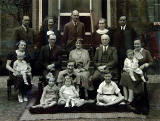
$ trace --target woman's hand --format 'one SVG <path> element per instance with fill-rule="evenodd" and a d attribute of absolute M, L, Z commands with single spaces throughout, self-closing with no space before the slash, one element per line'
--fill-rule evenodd
<path fill-rule="evenodd" d="M 147 68 L 149 67 L 149 63 L 144 63 L 144 64 L 140 66 L 140 69 L 144 70 L 142 69 Z"/>

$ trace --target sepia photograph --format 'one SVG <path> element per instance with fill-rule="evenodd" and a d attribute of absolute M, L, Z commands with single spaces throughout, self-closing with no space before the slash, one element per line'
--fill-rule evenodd
<path fill-rule="evenodd" d="M 51 120 L 56 121 L 160 121 L 160 29 L 160 0 L 0 0 L 0 121 L 47 121 Z"/>

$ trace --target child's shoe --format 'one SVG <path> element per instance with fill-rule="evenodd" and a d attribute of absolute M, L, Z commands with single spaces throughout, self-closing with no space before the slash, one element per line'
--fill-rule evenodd
<path fill-rule="evenodd" d="M 66 103 L 65 107 L 69 107 L 69 103 Z"/>
<path fill-rule="evenodd" d="M 27 97 L 23 97 L 23 101 L 28 102 L 28 98 Z"/>
<path fill-rule="evenodd" d="M 22 95 L 19 95 L 18 93 L 18 100 L 21 104 L 23 101 Z"/>

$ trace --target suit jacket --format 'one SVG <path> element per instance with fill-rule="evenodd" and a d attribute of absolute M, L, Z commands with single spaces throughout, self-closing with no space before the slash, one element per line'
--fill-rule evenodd
<path fill-rule="evenodd" d="M 77 26 L 77 30 L 76 30 L 74 25 L 72 21 L 68 22 L 70 23 L 65 24 L 64 29 L 64 42 L 67 48 L 67 46 L 70 46 L 75 45 L 75 44 L 77 37 L 79 37 L 84 38 L 85 30 L 84 23 L 83 23 L 79 21 L 78 20 Z"/>
<path fill-rule="evenodd" d="M 13 37 L 13 40 L 15 40 L 15 42 L 19 42 L 21 40 L 25 40 L 27 43 L 27 45 L 33 45 L 34 44 L 35 36 L 34 30 L 32 28 L 28 28 L 27 33 L 25 30 L 22 26 L 20 26 L 16 28 L 15 29 Z"/>
<path fill-rule="evenodd" d="M 136 40 L 137 35 L 134 29 L 133 28 L 126 25 L 126 26 L 125 30 L 121 30 L 121 28 L 119 27 L 116 29 L 115 29 L 114 33 L 113 46 L 117 48 L 118 52 L 123 55 L 126 55 L 126 50 L 129 49 L 133 49 L 133 45 L 135 38 Z"/>
<path fill-rule="evenodd" d="M 103 52 L 103 47 L 100 47 L 96 49 L 94 60 L 94 63 L 96 67 L 100 66 L 105 65 L 111 69 L 111 71 L 116 70 L 117 64 L 118 64 L 118 60 L 117 51 L 115 47 L 112 47 L 108 46 L 107 52 L 107 56 L 106 63 L 105 64 L 101 62 L 101 60 Z"/>
<path fill-rule="evenodd" d="M 55 45 L 52 52 L 51 51 L 50 46 L 49 48 L 49 44 L 44 46 L 41 48 L 41 51 L 39 57 L 39 64 L 41 65 L 42 69 L 42 71 L 47 70 L 47 66 L 50 64 L 54 64 L 53 63 L 55 64 L 55 68 L 58 69 L 62 66 L 61 65 L 60 57 L 62 53 L 60 52 L 62 52 L 60 47 L 59 47 Z"/>

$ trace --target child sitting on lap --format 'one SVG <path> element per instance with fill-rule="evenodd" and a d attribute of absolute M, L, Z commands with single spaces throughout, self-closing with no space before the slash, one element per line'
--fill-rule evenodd
<path fill-rule="evenodd" d="M 17 52 L 17 59 L 13 64 L 13 69 L 17 71 L 19 75 L 22 75 L 23 79 L 25 84 L 28 85 L 27 74 L 30 78 L 30 81 L 32 81 L 32 78 L 31 67 L 24 59 L 25 55 L 23 54 L 25 53 Z M 12 74 L 15 76 L 17 76 L 17 74 L 15 73 Z"/>
<path fill-rule="evenodd" d="M 134 51 L 130 49 L 128 49 L 127 52 L 127 57 L 124 62 L 124 66 L 123 70 L 129 73 L 130 76 L 133 81 L 136 81 L 136 77 L 135 79 L 134 74 L 135 73 L 140 75 L 142 80 L 145 82 L 146 82 L 145 77 L 144 79 L 143 71 L 139 68 L 138 61 L 134 56 Z"/>
<path fill-rule="evenodd" d="M 117 85 L 116 83 L 111 80 L 112 76 L 110 73 L 108 73 L 104 75 L 104 79 L 105 79 L 99 86 L 98 90 L 97 91 L 98 95 L 97 93 L 97 105 L 107 106 L 116 104 L 122 102 L 124 99 L 125 98 L 121 95 L 120 90 Z"/>
<path fill-rule="evenodd" d="M 84 104 L 84 99 L 80 99 L 79 96 L 79 94 L 75 87 L 72 85 L 73 80 L 72 75 L 65 74 L 64 76 L 65 80 L 65 84 L 60 88 L 59 95 L 60 97 L 58 102 L 60 103 L 58 104 L 65 104 L 65 107 L 71 107 L 69 106 L 75 107 L 73 106 L 78 106 L 78 107 Z"/>
<path fill-rule="evenodd" d="M 59 89 L 56 85 L 55 82 L 55 78 L 53 77 L 54 78 L 50 78 L 48 82 L 48 85 L 45 87 L 44 87 L 41 99 L 40 100 L 40 104 L 38 105 L 32 106 L 32 108 L 42 107 L 43 108 L 47 108 L 52 106 L 56 104 L 57 104 L 58 99 L 58 95 Z"/>

